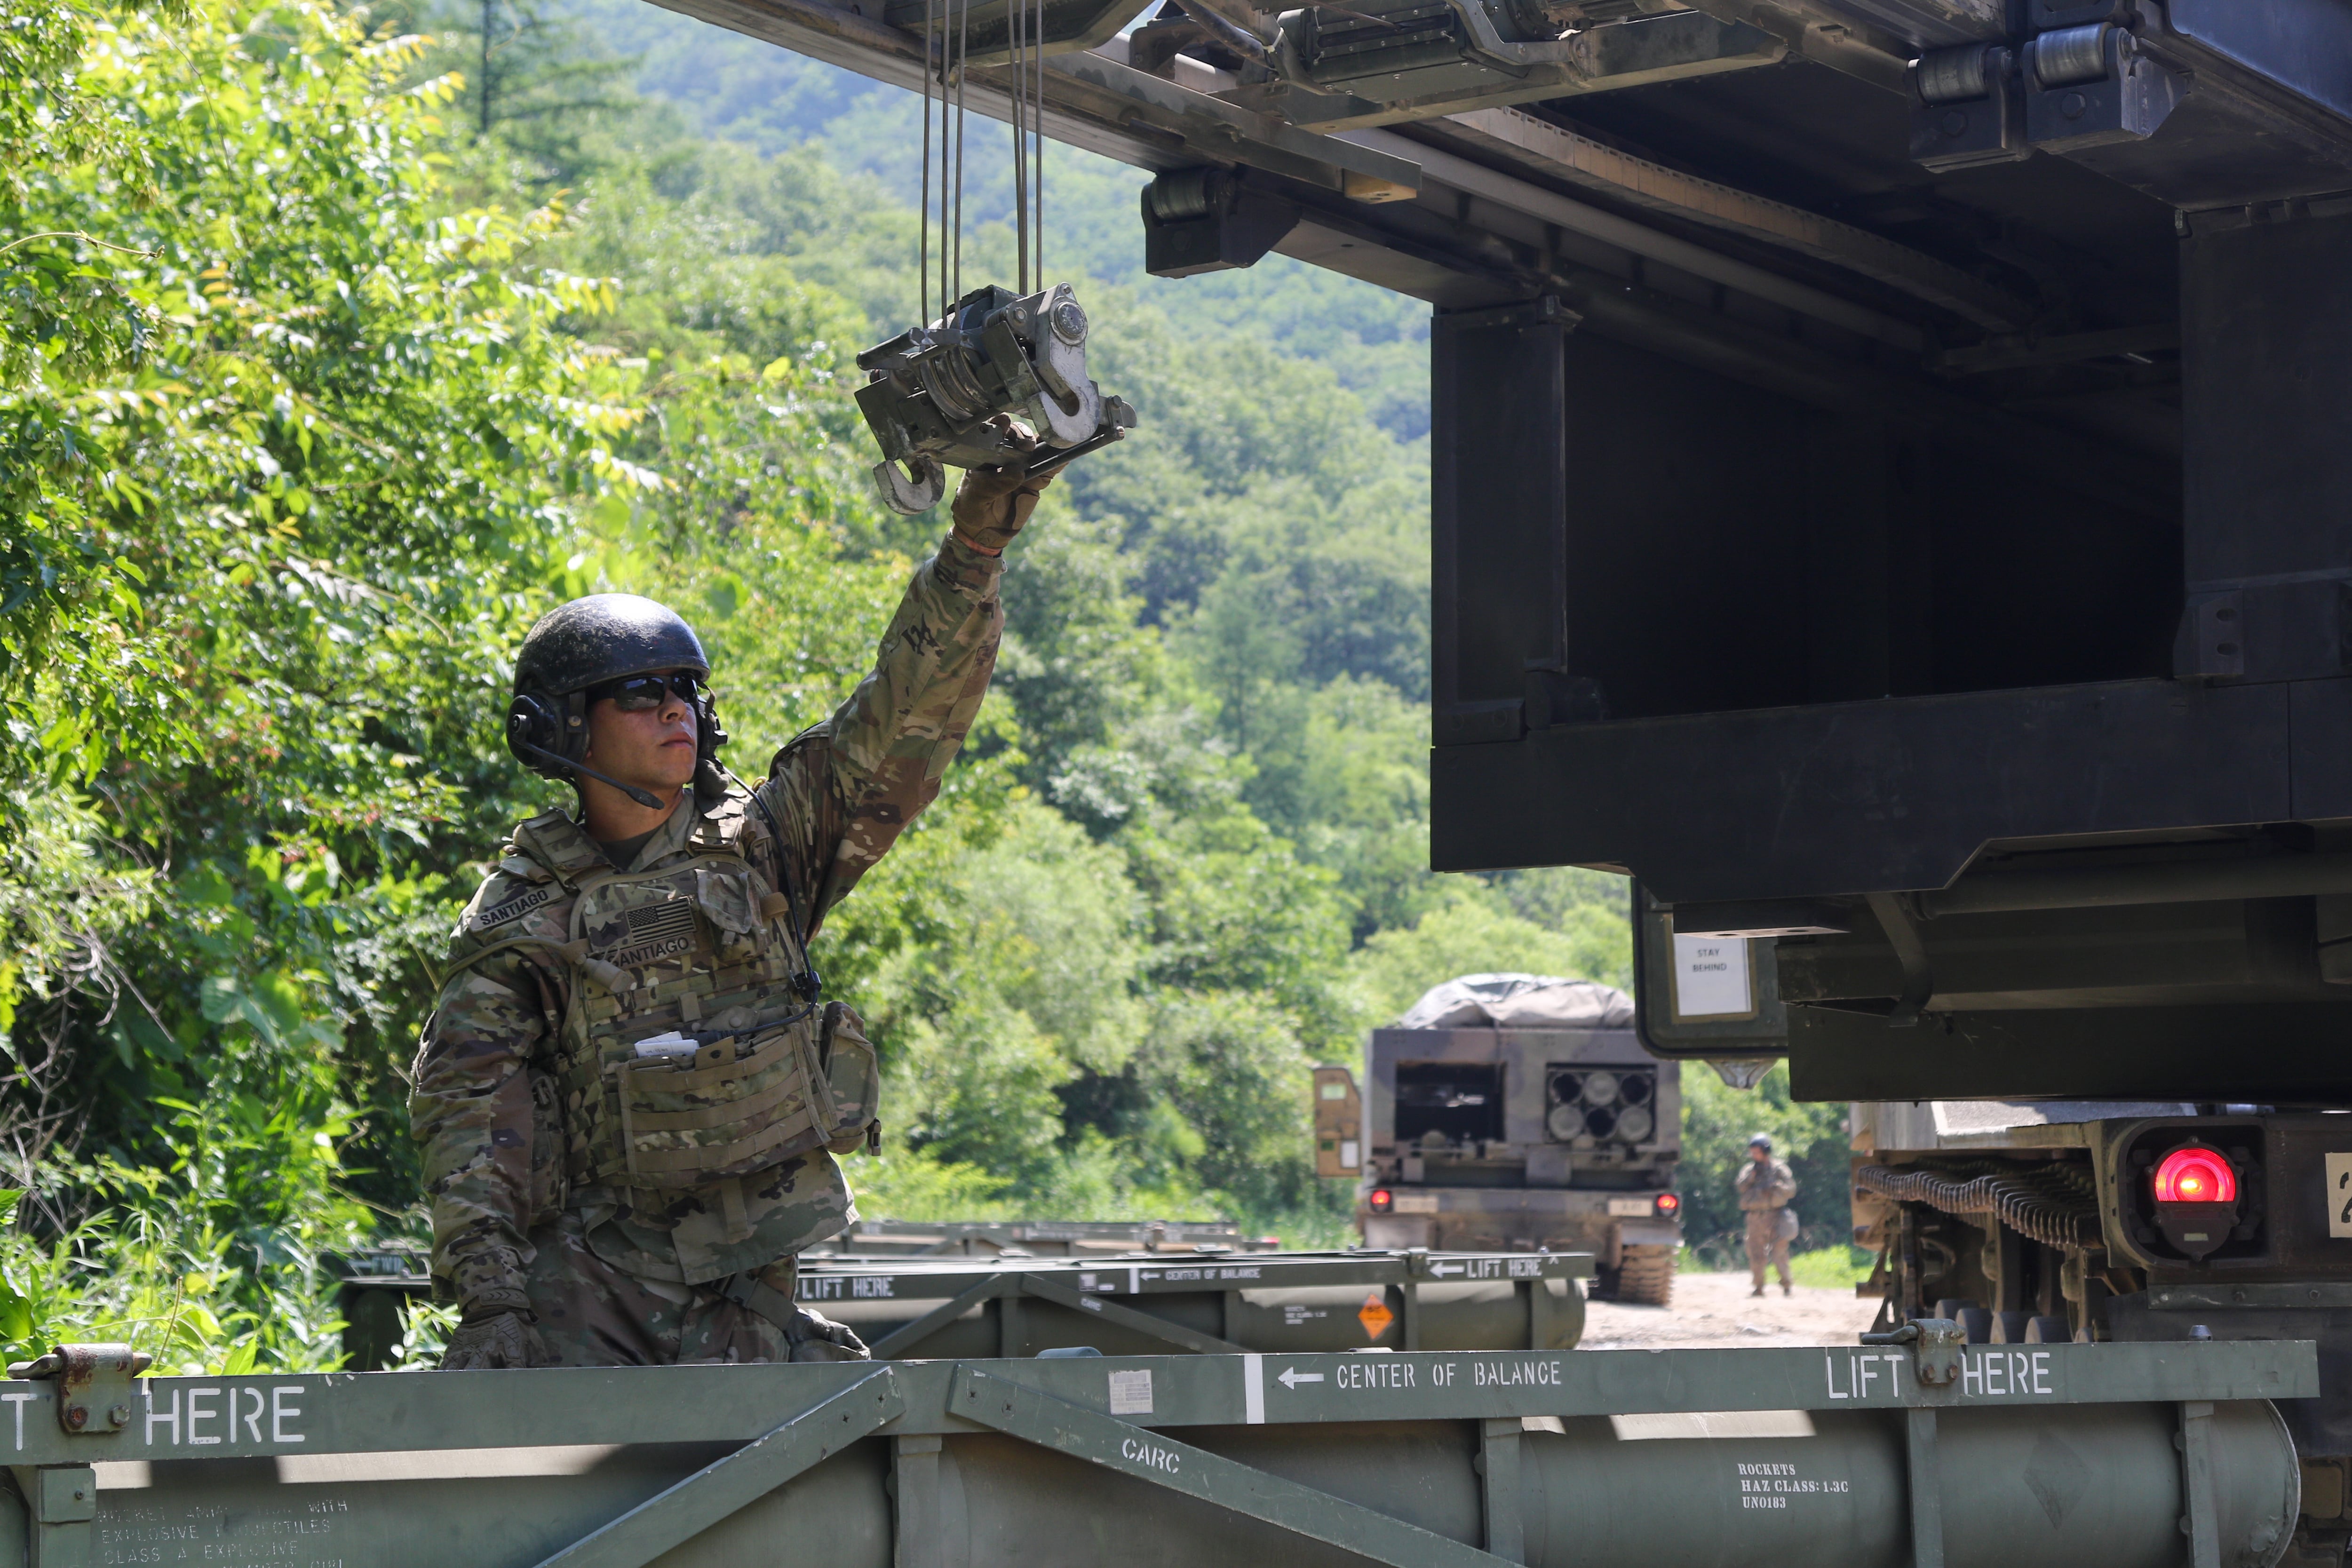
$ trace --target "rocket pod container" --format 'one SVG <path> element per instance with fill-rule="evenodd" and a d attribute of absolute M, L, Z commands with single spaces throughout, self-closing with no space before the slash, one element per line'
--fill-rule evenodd
<path fill-rule="evenodd" d="M 1160 1568 L 1223 1562 L 1423 1568 L 2273 1568 L 2286 1549 L 2301 1501 L 2297 1461 L 2271 1399 L 2308 1397 L 2319 1380 L 2310 1343 L 1969 1347 L 1940 1381 L 1901 1352 L 1853 1348 L 1664 1352 L 1271 1353 L 187 1378 L 50 1377 L 0 1383 L 0 1442 L 16 1445 L 0 1497 L 0 1567 L 183 1563 L 473 1568 Z"/>

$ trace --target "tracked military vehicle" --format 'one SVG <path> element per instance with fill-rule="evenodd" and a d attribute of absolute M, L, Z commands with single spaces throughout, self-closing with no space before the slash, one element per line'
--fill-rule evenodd
<path fill-rule="evenodd" d="M 1669 1300 L 1680 1238 L 1679 1199 L 1672 1185 L 1680 1150 L 1679 1064 L 1651 1056 L 1634 1036 L 1631 999 L 1610 986 L 1523 974 L 1468 975 L 1433 989 L 1392 1027 L 1370 1032 L 1362 1091 L 1344 1067 L 1317 1071 L 1318 1166 L 1328 1174 L 1361 1174 L 1355 1219 L 1368 1247 L 1590 1252 L 1596 1258 L 1595 1295 L 1656 1304 Z M 1361 1160 L 1347 1157 L 1360 1140 Z"/>

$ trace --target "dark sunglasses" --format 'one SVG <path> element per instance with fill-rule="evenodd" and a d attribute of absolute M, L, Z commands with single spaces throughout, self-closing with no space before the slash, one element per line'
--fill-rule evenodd
<path fill-rule="evenodd" d="M 621 679 L 587 689 L 586 695 L 592 702 L 610 699 L 621 711 L 644 711 L 660 708 L 672 692 L 691 707 L 697 702 L 703 689 L 703 678 L 688 670 L 668 674 L 650 674 Z"/>

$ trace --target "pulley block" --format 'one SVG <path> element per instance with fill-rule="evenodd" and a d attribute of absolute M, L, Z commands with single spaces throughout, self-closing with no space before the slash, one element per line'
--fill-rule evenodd
<path fill-rule="evenodd" d="M 1131 405 L 1102 391 L 1087 373 L 1085 349 L 1089 321 L 1067 282 L 1024 297 L 992 285 L 968 292 L 940 320 L 909 330 L 856 356 L 870 379 L 856 396 L 883 457 L 873 471 L 883 500 L 893 510 L 911 515 L 936 506 L 945 494 L 945 468 L 1019 467 L 1033 475 L 1055 471 L 1072 458 L 1121 438 L 1138 421 Z M 1030 447 L 999 415 L 1018 422 L 1038 445 Z"/>

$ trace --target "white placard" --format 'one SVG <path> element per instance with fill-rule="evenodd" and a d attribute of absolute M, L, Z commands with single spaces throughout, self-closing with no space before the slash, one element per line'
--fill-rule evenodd
<path fill-rule="evenodd" d="M 2352 1238 L 2352 1152 L 2330 1152 L 2324 1155 L 2328 1210 L 2328 1234 L 2333 1238 Z"/>
<path fill-rule="evenodd" d="M 1752 1017 L 1755 1014 L 1748 938 L 1690 936 L 1674 936 L 1675 1016 L 1685 1020 L 1721 1017 Z"/>
<path fill-rule="evenodd" d="M 1355 1140 L 1341 1140 L 1339 1145 L 1339 1164 L 1344 1168 L 1351 1171 L 1360 1168 L 1360 1142 Z"/>
<path fill-rule="evenodd" d="M 1153 1396 L 1151 1373 L 1147 1369 L 1115 1371 L 1108 1373 L 1109 1413 L 1114 1415 L 1153 1414 Z"/>
<path fill-rule="evenodd" d="M 1814 1436 L 1815 1429 L 1808 1412 L 1798 1410 L 1779 1411 L 1682 1412 L 1611 1415 L 1610 1419 L 1616 1437 L 1621 1441 L 1671 1439 L 1707 1439 Z"/>
<path fill-rule="evenodd" d="M 1607 1212 L 1612 1217 L 1648 1217 L 1654 1211 L 1654 1200 L 1647 1198 L 1631 1198 L 1612 1197 L 1608 1200 Z"/>

